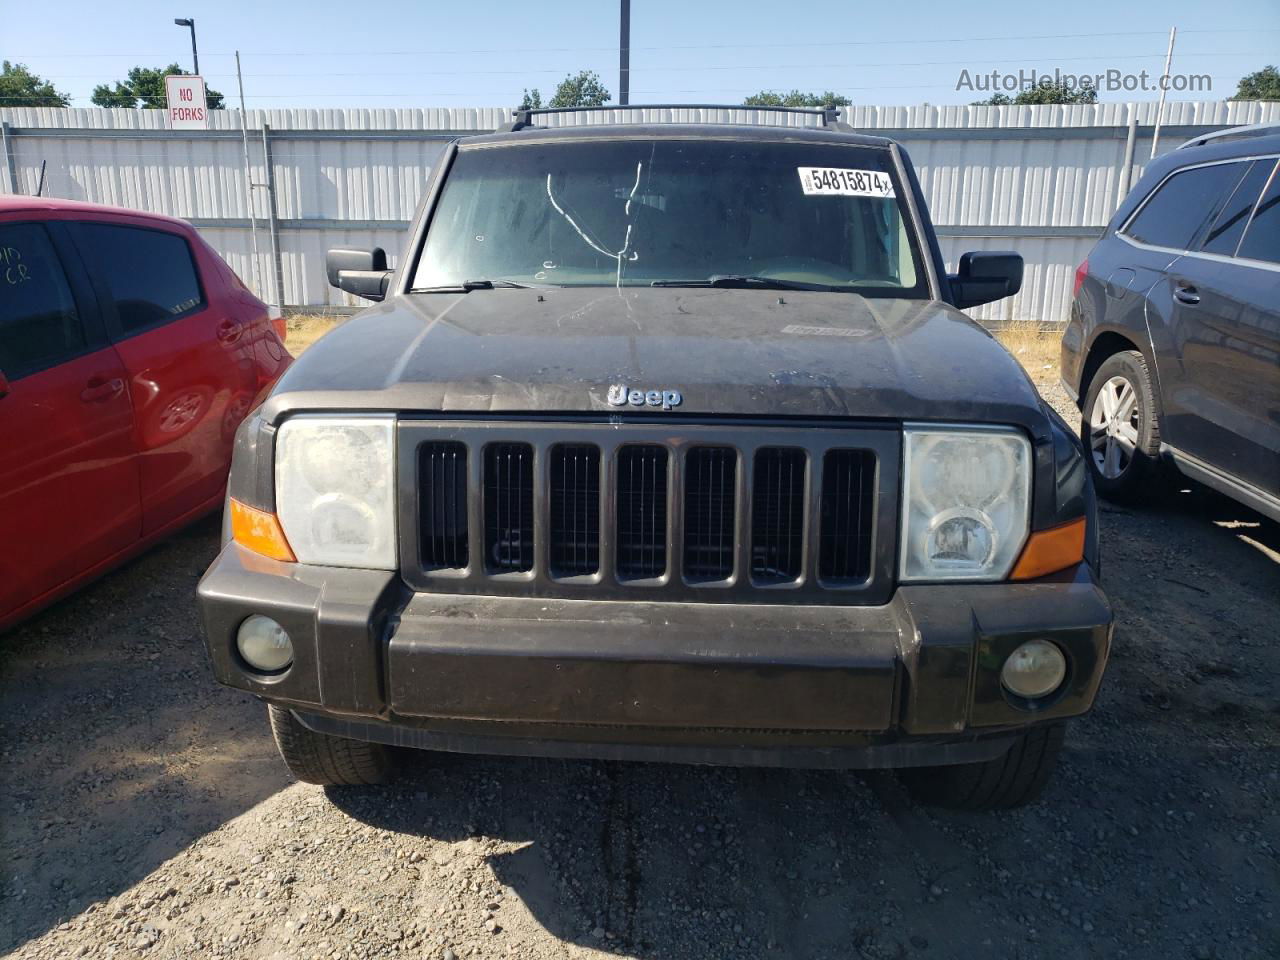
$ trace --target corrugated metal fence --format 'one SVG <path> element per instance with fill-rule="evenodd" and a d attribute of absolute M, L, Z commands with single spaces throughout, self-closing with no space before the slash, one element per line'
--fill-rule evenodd
<path fill-rule="evenodd" d="M 0 109 L 3 154 L 0 181 L 6 192 L 34 193 L 45 165 L 44 195 L 118 205 L 178 216 L 195 223 L 241 276 L 257 285 L 265 299 L 294 306 L 344 305 L 356 302 L 325 284 L 324 251 L 333 246 L 384 246 L 393 258 L 399 254 L 405 227 L 419 202 L 428 172 L 448 140 L 508 122 L 511 110 L 495 108 L 248 111 L 251 190 L 246 181 L 239 111 L 214 111 L 208 131 L 167 130 L 164 111 L 28 108 Z M 965 249 L 1010 249 L 1020 251 L 1028 263 L 1024 290 L 1015 299 L 975 311 L 981 319 L 1065 320 L 1073 272 L 1150 155 L 1156 103 L 1021 107 L 928 106 L 846 108 L 844 119 L 858 129 L 900 140 L 915 162 L 950 269 Z M 1280 103 L 1220 102 L 1166 103 L 1159 152 L 1205 132 L 1239 124 L 1280 121 Z M 745 109 L 639 108 L 623 112 L 591 112 L 541 118 L 547 124 L 694 121 L 812 124 L 813 118 Z M 254 268 L 249 217 L 257 218 L 260 255 Z M 279 268 L 272 261 L 270 215 L 274 214 Z"/>

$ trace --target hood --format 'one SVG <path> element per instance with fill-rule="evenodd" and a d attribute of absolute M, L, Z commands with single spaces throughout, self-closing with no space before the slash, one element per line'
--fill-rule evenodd
<path fill-rule="evenodd" d="M 347 321 L 314 344 L 284 375 L 262 413 L 271 422 L 295 410 L 376 410 L 502 414 L 615 414 L 947 420 L 1022 424 L 1039 435 L 1045 422 L 1036 390 L 1015 360 L 984 329 L 944 302 L 871 298 L 841 293 L 673 288 L 499 289 L 459 294 L 416 294 L 396 297 Z M 618 383 L 633 391 L 678 391 L 682 401 L 672 409 L 610 405 L 609 389 Z"/>

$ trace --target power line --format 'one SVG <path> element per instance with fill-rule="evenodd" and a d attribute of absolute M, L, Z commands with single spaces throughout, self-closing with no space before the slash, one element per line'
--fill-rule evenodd
<path fill-rule="evenodd" d="M 886 67 L 898 68 L 907 67 L 958 66 L 973 65 L 974 59 L 961 60 L 911 61 L 884 61 L 830 64 L 757 64 L 688 66 L 676 65 L 646 67 L 644 72 L 718 72 L 756 70 L 848 69 L 855 65 L 858 69 Z M 424 71 L 339 71 L 248 73 L 242 75 L 252 78 L 366 77 L 467 76 L 528 76 L 534 74 L 559 74 L 562 70 L 537 68 L 524 70 Z M 1229 51 L 1181 55 L 1179 59 L 1235 57 L 1253 55 L 1255 51 Z M 1061 63 L 1116 60 L 1114 55 L 1047 58 L 1050 62 Z M 983 65 L 1027 63 L 1032 57 L 1019 57 L 1004 59 L 983 59 Z M 1137 54 L 1124 56 L 1122 60 L 1162 60 L 1165 54 Z M 101 73 L 88 74 L 59 74 L 57 79 L 91 79 L 101 77 Z M 234 78 L 237 74 L 205 73 L 205 80 Z"/>
<path fill-rule="evenodd" d="M 1036 40 L 1091 39 L 1144 36 L 1168 36 L 1165 30 L 1093 33 L 1018 35 L 924 39 L 830 41 L 806 43 L 776 42 L 748 44 L 714 44 L 638 46 L 632 45 L 630 50 L 654 50 L 763 49 L 866 46 L 912 46 L 917 45 Z M 459 54 L 563 53 L 614 52 L 615 46 L 597 47 L 532 47 L 522 48 L 377 50 L 377 56 L 434 56 Z M 25 57 L 67 58 L 76 57 L 115 57 L 162 58 L 171 57 L 172 52 L 156 53 L 70 53 L 59 51 L 53 52 L 15 54 L 11 59 L 20 60 Z M 295 48 L 290 50 L 241 50 L 243 55 L 280 57 L 289 56 L 350 56 L 351 49 L 299 51 Z M 1184 30 L 1182 34 L 1250 34 L 1280 33 L 1280 29 L 1263 28 L 1259 29 Z M 232 57 L 232 52 L 205 55 Z"/>

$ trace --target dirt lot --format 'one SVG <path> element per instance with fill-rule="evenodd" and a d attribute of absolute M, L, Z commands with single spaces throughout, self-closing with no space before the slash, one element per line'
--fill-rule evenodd
<path fill-rule="evenodd" d="M 275 756 L 260 703 L 212 684 L 198 635 L 192 590 L 217 548 L 217 521 L 203 523 L 0 639 L 0 950 L 14 957 L 639 957 L 657 960 L 765 957 L 1277 958 L 1280 946 L 1280 528 L 1217 496 L 1198 490 L 1136 512 L 1107 507 L 1103 515 L 1104 576 L 1120 622 L 1113 660 L 1096 711 L 1072 727 L 1062 766 L 1041 804 L 1005 816 L 939 813 L 911 805 L 890 775 L 423 756 L 395 788 L 327 791 L 292 782 Z M 1033 338 L 1012 345 L 1062 410 L 1051 353 Z"/>

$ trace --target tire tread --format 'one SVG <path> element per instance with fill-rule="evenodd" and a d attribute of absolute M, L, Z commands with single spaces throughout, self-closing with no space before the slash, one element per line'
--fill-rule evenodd
<path fill-rule="evenodd" d="M 977 811 L 1014 808 L 1032 802 L 1041 794 L 1056 764 L 1064 737 L 1064 724 L 1058 723 L 1031 729 L 1025 733 L 1000 757 L 977 763 L 904 770 L 901 775 L 909 790 L 920 802 L 955 809 Z"/>
<path fill-rule="evenodd" d="M 1104 498 L 1121 503 L 1137 503 L 1159 490 L 1160 473 L 1161 411 L 1150 368 L 1143 354 L 1136 349 L 1113 353 L 1098 366 L 1085 390 L 1081 414 L 1080 436 L 1095 487 Z M 1109 479 L 1101 475 L 1094 464 L 1090 439 L 1089 417 L 1096 399 L 1096 387 L 1117 374 L 1126 376 L 1134 383 L 1139 399 L 1139 432 L 1135 454 L 1128 468 L 1117 478 Z"/>
<path fill-rule="evenodd" d="M 268 709 L 271 730 L 280 755 L 291 773 L 303 782 L 329 786 L 348 785 L 371 785 L 387 782 L 393 769 L 388 749 L 380 744 L 345 739 L 314 732 L 303 726 L 288 708 L 269 704 Z"/>

